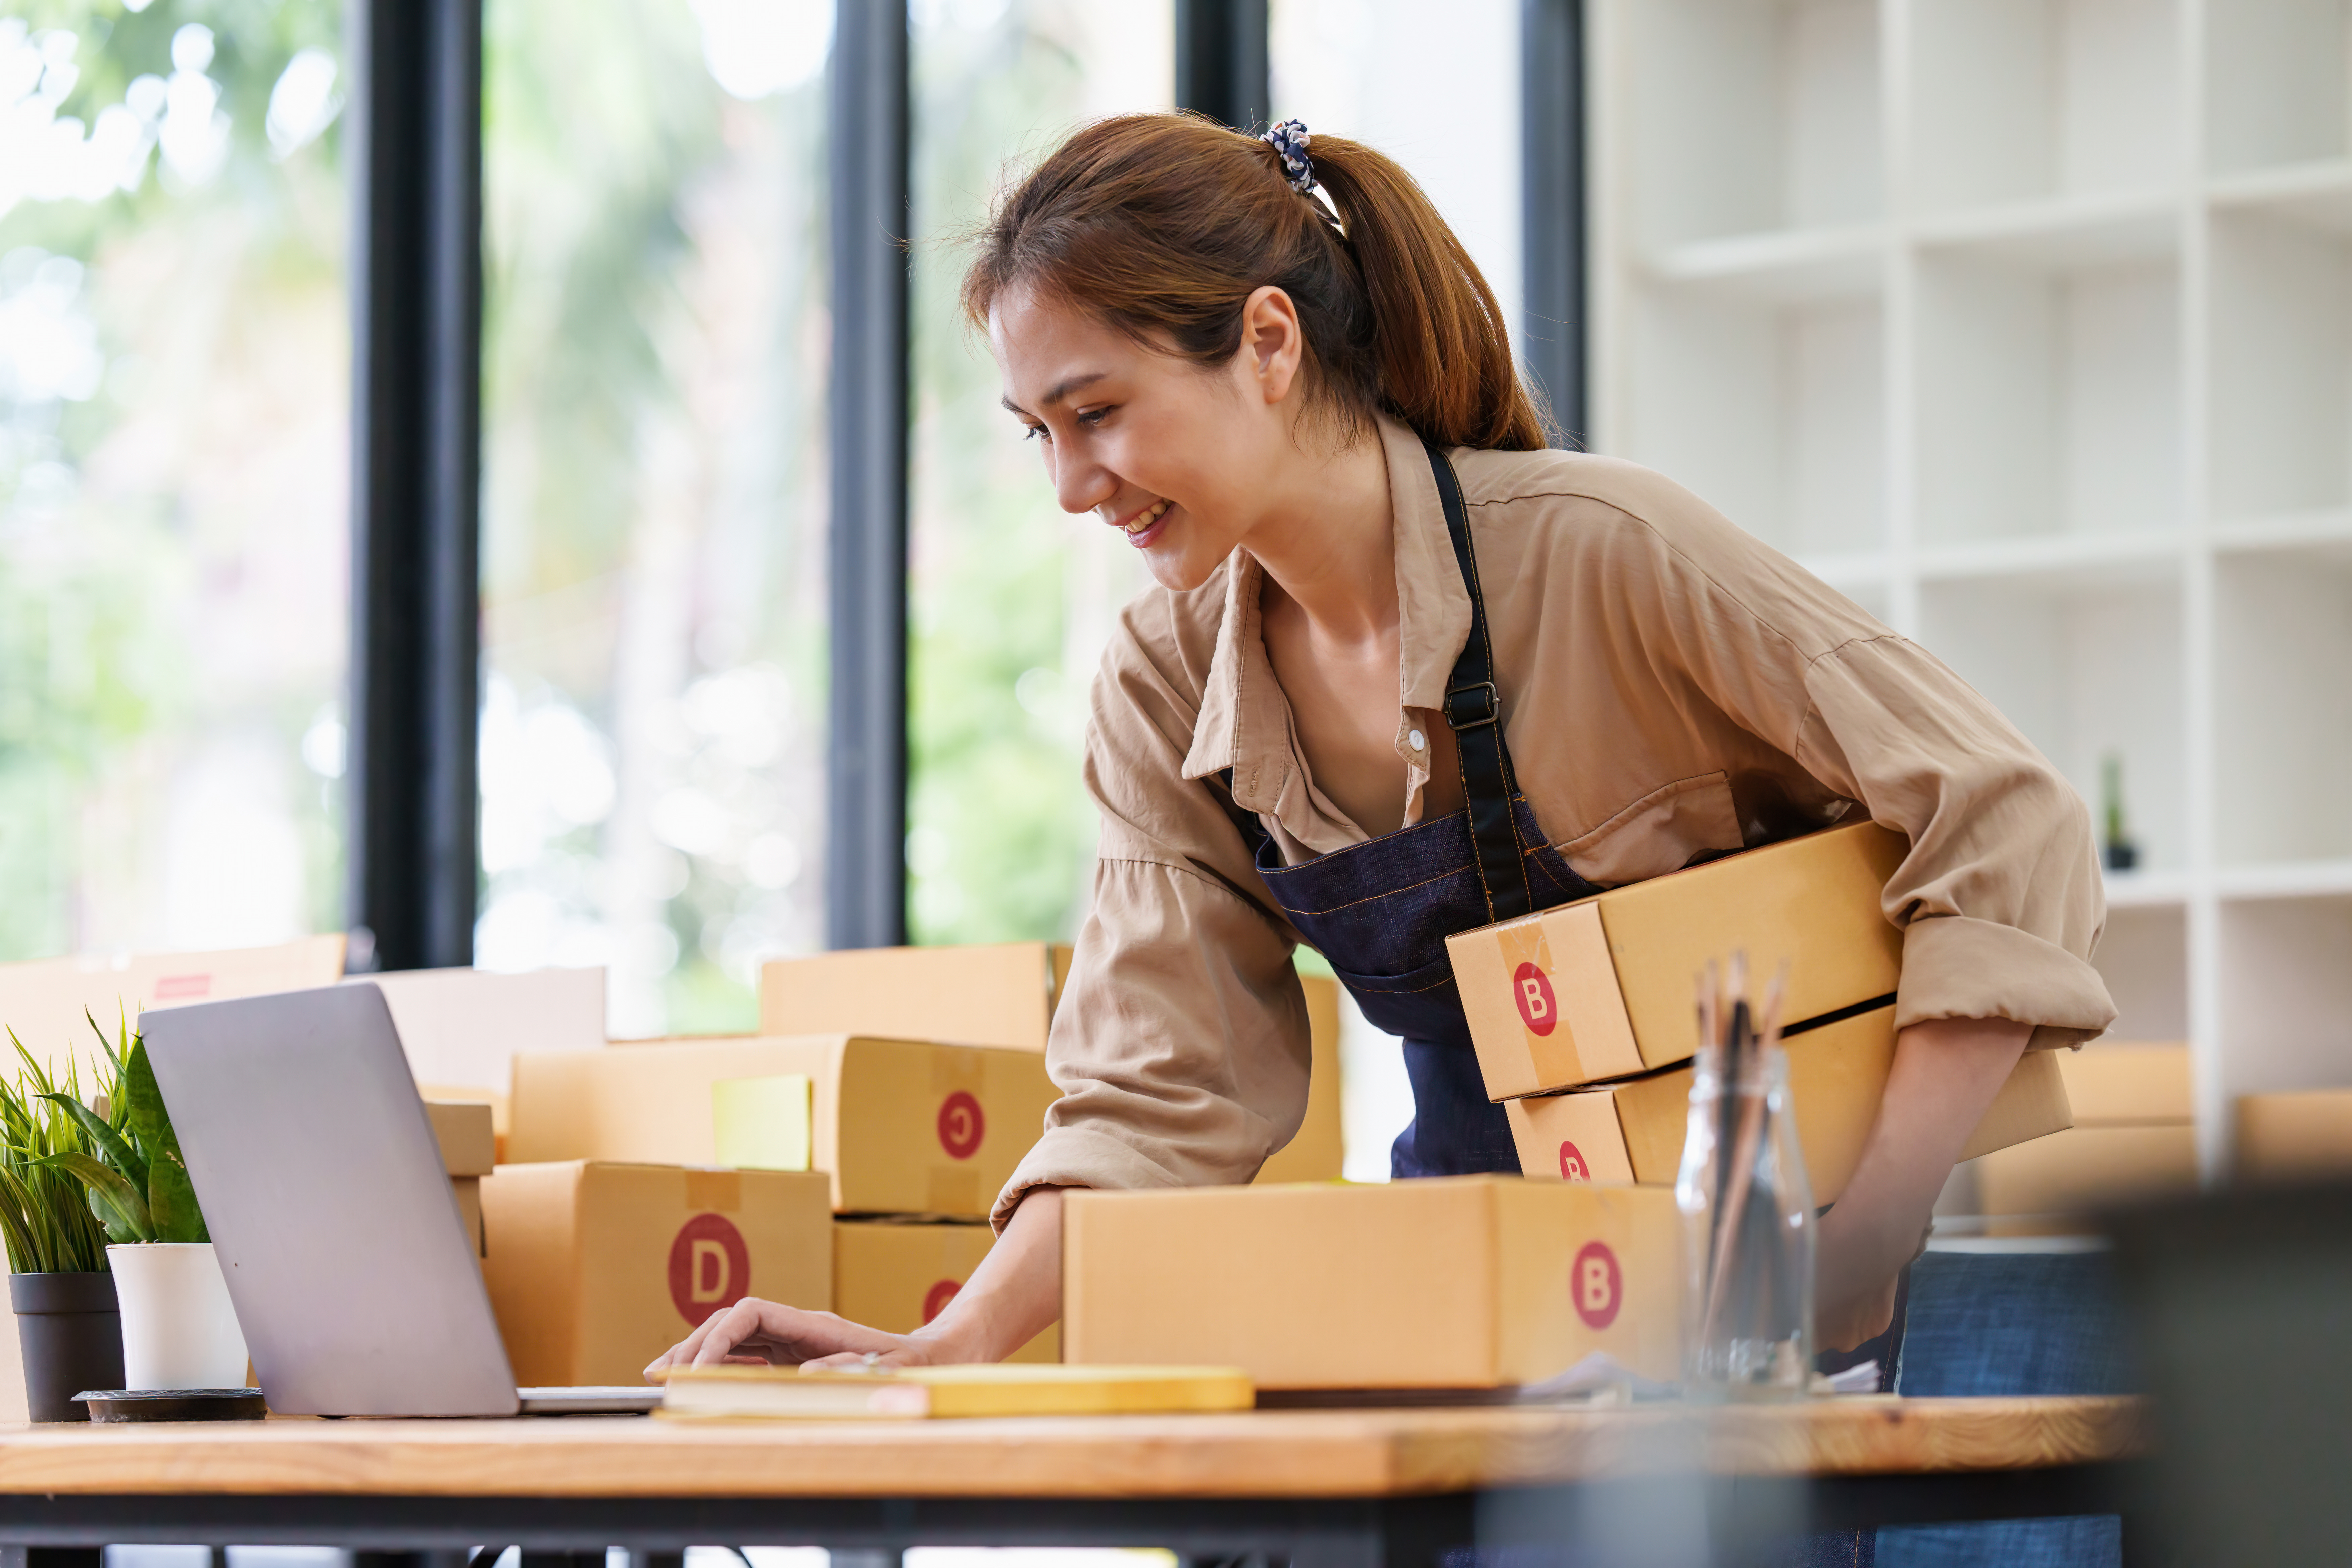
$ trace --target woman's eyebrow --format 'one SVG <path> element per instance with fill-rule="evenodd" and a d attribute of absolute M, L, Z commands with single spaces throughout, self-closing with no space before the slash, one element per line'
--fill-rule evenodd
<path fill-rule="evenodd" d="M 1070 395 L 1106 377 L 1109 373 L 1106 371 L 1096 371 L 1068 377 L 1053 386 L 1043 400 L 1041 405 L 1049 407 L 1061 402 Z M 1000 400 L 1007 411 L 1019 415 L 1028 413 L 1006 395 Z"/>

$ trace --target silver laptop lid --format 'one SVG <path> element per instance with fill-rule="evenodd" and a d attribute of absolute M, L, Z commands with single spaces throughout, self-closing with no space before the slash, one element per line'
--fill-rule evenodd
<path fill-rule="evenodd" d="M 382 993 L 362 984 L 147 1012 L 141 1021 L 147 1047 L 266 1396 L 276 1413 L 344 1415 L 513 1415 L 517 1392 L 477 1258 Z"/>

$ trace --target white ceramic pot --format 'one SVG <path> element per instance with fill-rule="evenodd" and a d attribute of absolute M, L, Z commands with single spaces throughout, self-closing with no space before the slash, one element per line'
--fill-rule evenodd
<path fill-rule="evenodd" d="M 121 1314 L 126 1387 L 131 1390 L 236 1388 L 247 1384 L 247 1351 L 213 1244 L 150 1243 L 108 1247 L 109 1263 L 115 1280 Z"/>

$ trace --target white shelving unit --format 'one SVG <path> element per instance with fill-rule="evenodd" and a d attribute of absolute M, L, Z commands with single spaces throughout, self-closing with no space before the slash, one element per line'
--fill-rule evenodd
<path fill-rule="evenodd" d="M 2103 758 L 2120 755 L 2139 869 L 2109 876 L 2110 921 L 2097 960 L 2122 1009 L 2115 1037 L 2191 1040 L 2208 1172 L 2226 1163 L 2230 1100 L 2245 1092 L 2352 1083 L 2352 0 L 1601 0 L 1592 7 L 1594 447 L 1663 468 L 1943 658 L 2007 712 L 2096 805 Z"/>

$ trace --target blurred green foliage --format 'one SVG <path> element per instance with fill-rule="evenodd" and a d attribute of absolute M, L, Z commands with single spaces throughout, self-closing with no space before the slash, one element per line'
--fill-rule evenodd
<path fill-rule="evenodd" d="M 298 658 L 261 689 L 215 690 L 192 668 L 191 645 L 209 634 L 200 605 L 205 585 L 239 569 L 244 539 L 226 537 L 191 498 L 205 462 L 235 466 L 251 450 L 136 454 L 93 485 L 92 466 L 149 400 L 175 394 L 174 376 L 196 381 L 189 395 L 232 406 L 255 390 L 243 377 L 284 317 L 324 313 L 341 322 L 342 204 L 337 126 L 289 159 L 275 156 L 263 129 L 273 87 L 298 50 L 338 45 L 343 7 L 334 0 L 157 0 L 135 12 L 116 0 L 11 0 L 0 16 L 23 22 L 32 41 L 70 33 L 72 84 L 56 112 L 89 127 L 142 75 L 169 76 L 173 36 L 192 23 L 211 28 L 215 48 L 206 68 L 231 123 L 226 160 L 215 181 L 194 191 L 163 177 L 152 150 L 136 189 L 98 199 L 24 200 L 0 213 L 0 289 L 22 289 L 46 261 L 64 260 L 74 310 L 92 322 L 106 371 L 91 396 L 18 400 L 0 387 L 0 958 L 58 952 L 83 941 L 90 905 L 135 906 L 152 891 L 141 845 L 94 836 L 87 820 L 93 795 L 110 786 L 151 826 L 163 755 L 177 739 L 231 722 L 274 732 L 303 850 L 303 912 L 316 930 L 341 925 L 339 800 L 297 761 L 299 739 L 331 690 Z M 340 348 L 330 347 L 323 380 L 340 390 L 344 375 Z"/>
<path fill-rule="evenodd" d="M 1071 937 L 1097 818 L 1080 778 L 1084 694 L 1093 669 L 1064 669 L 1073 527 L 1059 510 L 1036 450 L 999 405 L 1001 381 L 986 345 L 966 324 L 957 296 L 967 251 L 957 241 L 981 221 L 1005 170 L 1042 156 L 1079 118 L 1082 61 L 1015 0 L 994 27 L 976 32 L 919 29 L 916 36 L 914 197 L 917 234 L 912 331 L 916 403 L 910 671 L 910 928 L 917 943 L 982 942 Z"/>

